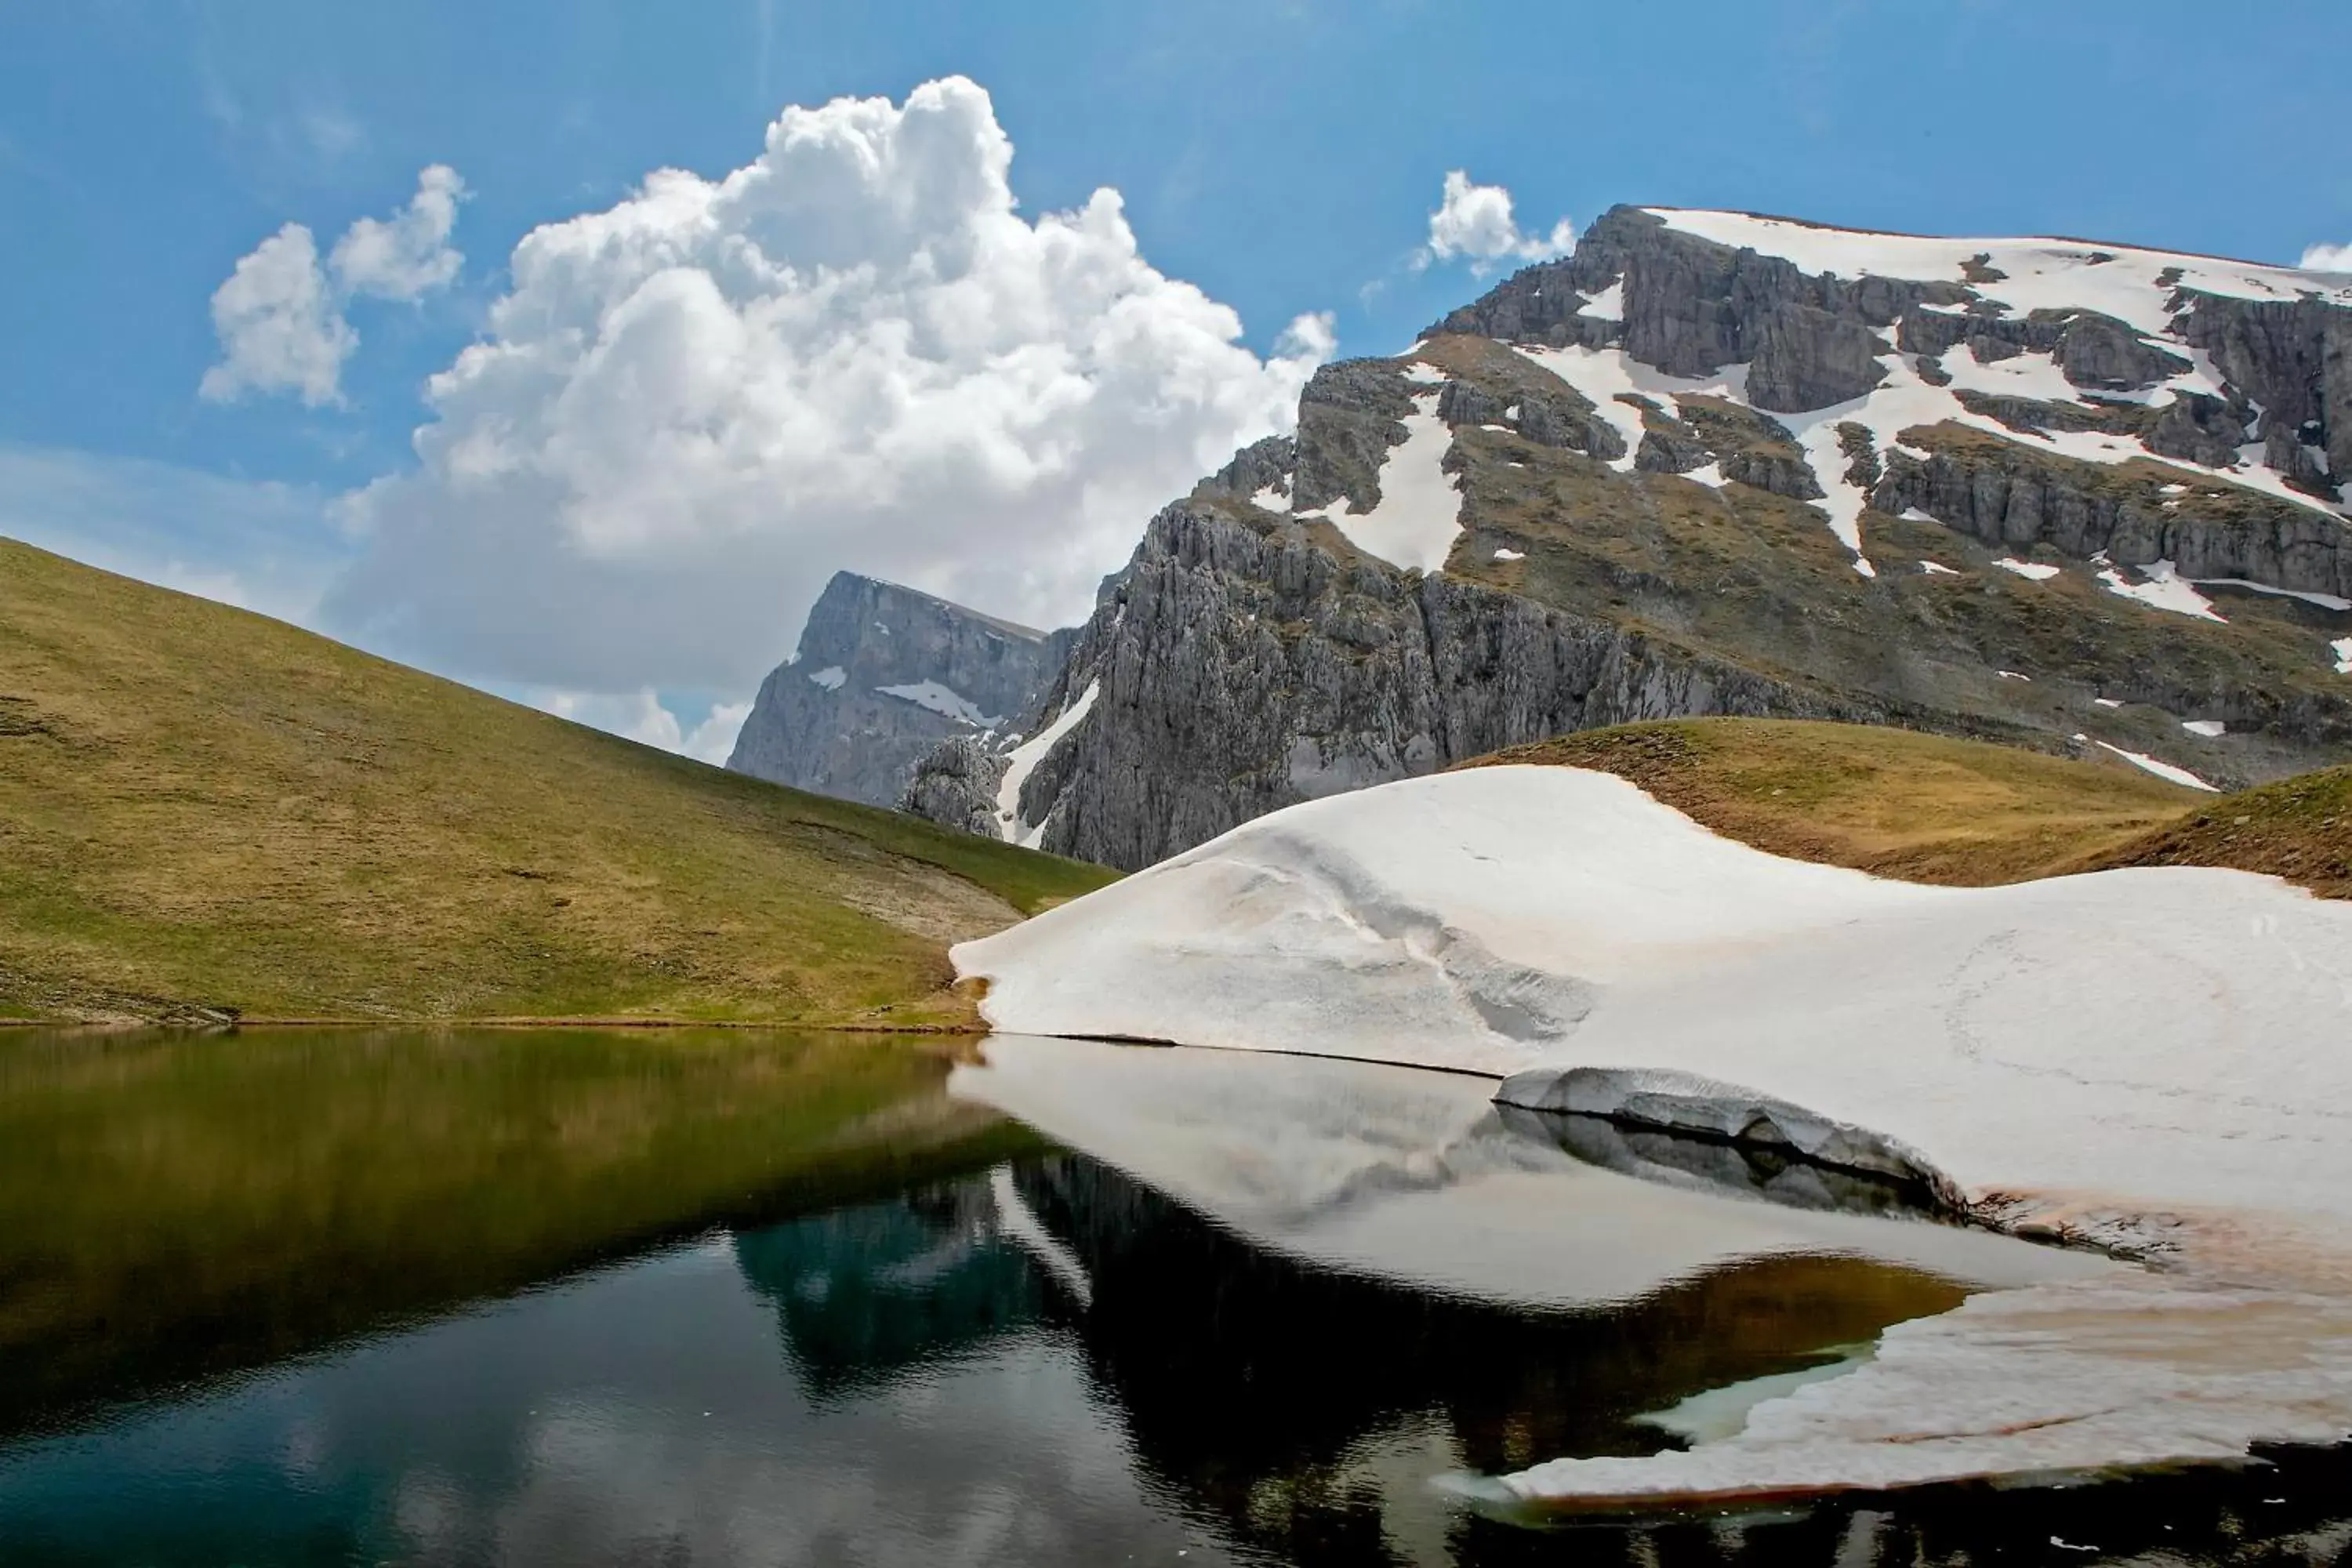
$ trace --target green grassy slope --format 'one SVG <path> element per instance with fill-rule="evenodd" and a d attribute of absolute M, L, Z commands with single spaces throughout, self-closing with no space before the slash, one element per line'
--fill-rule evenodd
<path fill-rule="evenodd" d="M 0 540 L 0 1017 L 188 1018 L 229 1009 L 251 1017 L 408 1018 L 590 1017 L 908 1024 L 965 1021 L 944 948 L 1109 880 L 1112 873 L 745 778 L 605 735 L 380 659 L 269 619 L 102 573 Z"/>

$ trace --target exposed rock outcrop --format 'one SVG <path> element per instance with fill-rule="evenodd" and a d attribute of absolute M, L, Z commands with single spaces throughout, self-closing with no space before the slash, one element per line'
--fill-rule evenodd
<path fill-rule="evenodd" d="M 901 586 L 845 572 L 835 575 L 812 608 L 794 656 L 764 680 L 727 765 L 736 771 L 824 794 L 886 806 L 898 804 L 915 762 L 942 741 L 1003 726 L 1027 710 L 1060 667 L 1069 634 L 1042 634 Z"/>
<path fill-rule="evenodd" d="M 1127 868 L 1145 866 L 1284 805 L 1433 769 L 1512 743 L 1601 724 L 1699 712 L 1878 720 L 1885 709 L 1825 697 L 1696 653 L 1646 633 L 1446 575 L 1407 574 L 1330 544 L 1315 527 L 1192 500 L 1163 510 L 1075 647 L 1045 710 L 1050 718 L 1091 685 L 1098 693 L 1090 712 L 1028 777 L 1021 799 L 1023 819 L 1045 824 L 1043 847 Z M 909 805 L 936 820 L 967 822 L 984 815 L 1003 775 L 963 747 L 946 748 L 923 763 Z"/>

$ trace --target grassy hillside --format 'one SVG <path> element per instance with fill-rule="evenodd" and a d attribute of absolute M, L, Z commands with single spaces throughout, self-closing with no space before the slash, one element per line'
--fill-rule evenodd
<path fill-rule="evenodd" d="M 2168 826 L 2130 842 L 2095 860 L 2097 866 L 2180 865 L 2228 867 L 2277 875 L 2330 899 L 2352 899 L 2352 766 L 2310 773 L 2212 801 Z"/>
<path fill-rule="evenodd" d="M 1587 731 L 1501 752 L 1481 763 L 1538 763 L 1591 768 L 1619 774 L 1718 832 L 1776 853 L 1921 882 L 1980 886 L 2055 874 L 2123 850 L 2213 797 L 2165 783 L 2125 765 L 2076 762 L 2003 746 L 1897 730 L 1800 721 L 1717 719 L 1639 724 Z"/>
<path fill-rule="evenodd" d="M 611 737 L 372 657 L 272 620 L 102 573 L 0 540 L 0 1016 L 74 1018 L 247 1017 L 429 1018 L 593 1017 L 917 1024 L 970 1016 L 948 985 L 947 945 L 1110 880 L 1110 872 L 754 781 Z"/>

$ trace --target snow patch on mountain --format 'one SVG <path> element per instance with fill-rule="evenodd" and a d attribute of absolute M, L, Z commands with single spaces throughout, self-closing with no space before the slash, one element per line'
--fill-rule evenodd
<path fill-rule="evenodd" d="M 1625 442 L 1625 455 L 1610 462 L 1608 467 L 1621 473 L 1633 473 L 1636 454 L 1646 434 L 1642 410 L 1623 397 L 1643 398 L 1659 404 L 1669 416 L 1680 417 L 1677 395 L 1690 394 L 1745 401 L 1747 365 L 1731 365 L 1710 376 L 1689 378 L 1667 375 L 1627 354 L 1623 350 L 1516 343 L 1510 345 L 1517 353 L 1553 374 L 1584 395 Z"/>
<path fill-rule="evenodd" d="M 1927 237 L 1831 228 L 1802 222 L 1734 212 L 1655 207 L 1645 209 L 1671 227 L 1723 244 L 1786 258 L 1809 273 L 1832 272 L 1848 279 L 1869 276 L 1921 280 L 1969 281 L 1969 263 L 1980 257 L 2005 278 L 1973 284 L 1982 297 L 2021 315 L 2035 310 L 2089 309 L 2117 318 L 2152 337 L 2165 337 L 2170 327 L 2169 301 L 2175 287 L 2252 300 L 2291 301 L 2308 293 L 2352 306 L 2352 288 L 2341 275 L 2057 238 L 1970 238 Z"/>
<path fill-rule="evenodd" d="M 2173 562 L 2159 559 L 2137 569 L 2145 580 L 2136 584 L 2129 581 L 2121 568 L 2108 567 L 2100 572 L 2099 580 L 2110 592 L 2161 610 L 2223 624 L 2227 622 L 2189 580 L 2179 577 Z"/>
<path fill-rule="evenodd" d="M 1431 392 L 1414 398 L 1414 412 L 1402 418 L 1407 437 L 1389 448 L 1379 471 L 1380 500 L 1372 508 L 1358 512 L 1346 496 L 1332 503 L 1325 513 L 1349 541 L 1361 550 L 1401 568 L 1428 572 L 1441 571 L 1459 534 L 1462 496 L 1455 480 L 1442 466 L 1453 442 L 1452 430 L 1435 412 L 1440 395 Z"/>
<path fill-rule="evenodd" d="M 2217 787 L 2186 769 L 2144 753 L 2133 752 L 2100 740 L 2096 744 L 2116 756 L 2150 773 L 2172 783 L 2208 793 L 2219 794 Z"/>
<path fill-rule="evenodd" d="M 1021 792 L 1030 774 L 1056 744 L 1087 717 L 1099 693 L 1099 681 L 1090 682 L 1079 698 L 1036 735 L 1018 744 L 1008 755 L 1008 765 L 997 793 L 997 820 L 1001 837 L 1026 847 L 1035 847 L 1045 831 L 1045 820 L 1030 826 L 1020 815 Z"/>
<path fill-rule="evenodd" d="M 992 728 L 1002 721 L 1000 717 L 983 714 L 976 705 L 939 681 L 925 680 L 912 683 L 880 686 L 876 689 L 880 694 L 896 698 L 976 728 Z"/>

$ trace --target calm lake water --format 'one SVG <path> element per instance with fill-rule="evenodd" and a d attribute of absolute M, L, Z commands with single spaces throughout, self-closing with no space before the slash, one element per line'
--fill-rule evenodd
<path fill-rule="evenodd" d="M 1766 1512 L 1577 1522 L 1481 1513 L 1445 1484 L 1571 1454 L 1641 1453 L 1702 1436 L 1793 1375 L 1832 1370 L 1891 1321 L 1947 1310 L 1967 1292 L 2111 1266 L 1906 1217 L 1896 1196 L 1583 1123 L 1494 1113 L 1477 1079 L 1296 1058 L 1000 1039 L 963 1067 L 918 1040 L 709 1032 L 295 1032 L 136 1037 L 0 1033 L 0 1563 L 2336 1563 L 2352 1548 L 2352 1459 L 2286 1454 L 2276 1467 L 2048 1488 L 1946 1489 Z"/>

